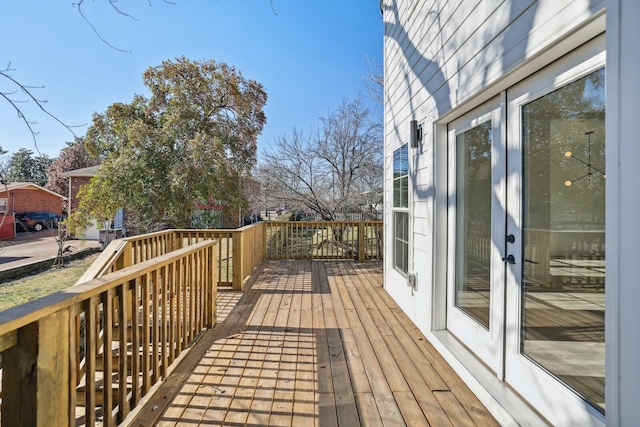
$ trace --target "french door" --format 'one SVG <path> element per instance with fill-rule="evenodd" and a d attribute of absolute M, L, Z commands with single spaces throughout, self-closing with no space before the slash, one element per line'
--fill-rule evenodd
<path fill-rule="evenodd" d="M 449 287 L 447 294 L 447 324 L 449 329 L 479 356 L 481 360 L 501 377 L 503 370 L 504 315 L 505 282 L 502 255 L 504 249 L 505 185 L 506 163 L 501 102 L 496 98 L 477 110 L 460 118 L 449 125 L 448 165 L 456 165 L 449 169 L 448 241 L 454 243 L 449 245 L 448 268 Z"/>
<path fill-rule="evenodd" d="M 604 42 L 600 37 L 506 91 L 497 98 L 449 124 L 448 133 L 449 165 L 447 328 L 501 379 L 507 383 L 554 425 L 600 425 L 604 419 L 604 389 L 605 189 L 604 148 Z"/>

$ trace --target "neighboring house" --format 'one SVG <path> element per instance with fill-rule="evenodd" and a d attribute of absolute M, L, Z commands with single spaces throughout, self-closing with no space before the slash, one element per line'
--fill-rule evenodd
<path fill-rule="evenodd" d="M 231 210 L 212 200 L 208 205 L 198 204 L 194 205 L 193 218 L 193 226 L 200 228 L 204 227 L 213 228 L 237 228 L 242 222 L 242 213 L 237 210 Z M 65 172 L 61 175 L 69 179 L 69 190 L 68 194 L 69 204 L 68 213 L 70 214 L 77 209 L 80 201 L 78 196 L 79 189 L 90 181 L 92 177 L 96 175 L 100 166 L 98 165 Z M 243 190 L 246 196 L 250 201 L 257 199 L 260 193 L 260 183 L 256 180 L 252 178 L 243 178 Z M 86 230 L 84 238 L 95 240 L 100 239 L 100 227 L 95 223 Z M 123 215 L 123 211 L 119 209 L 114 220 L 115 228 L 121 228 L 124 221 Z"/>
<path fill-rule="evenodd" d="M 91 179 L 97 173 L 99 166 L 92 166 L 73 170 L 62 173 L 62 176 L 69 178 L 68 195 L 68 213 L 69 215 L 77 209 L 79 205 L 78 193 L 81 187 L 87 184 Z M 100 227 L 95 222 L 85 230 L 83 237 L 90 240 L 98 240 L 100 237 Z"/>
<path fill-rule="evenodd" d="M 635 0 L 462 1 L 412 0 L 381 0 L 384 24 L 385 132 L 385 288 L 503 425 L 539 425 L 544 420 L 558 426 L 637 425 L 640 345 L 638 338 L 640 291 L 636 270 L 640 212 L 637 122 L 640 94 L 639 3 Z"/>
<path fill-rule="evenodd" d="M 0 217 L 5 219 L 0 227 L 0 239 L 15 238 L 15 228 L 13 224 L 13 214 L 42 211 L 49 212 L 62 216 L 63 204 L 66 198 L 52 191 L 46 189 L 36 184 L 28 182 L 13 182 L 15 183 L 0 184 Z"/>
<path fill-rule="evenodd" d="M 42 211 L 51 212 L 57 215 L 62 215 L 64 201 L 66 197 L 44 188 L 34 183 L 26 182 L 15 182 L 4 185 L 0 185 L 0 213 L 7 212 L 11 214 L 17 214 L 29 212 Z"/>
<path fill-rule="evenodd" d="M 246 211 L 241 211 L 237 209 L 232 209 L 218 201 L 212 200 L 207 204 L 196 202 L 192 214 L 192 226 L 196 228 L 237 228 L 248 222 L 252 222 L 259 216 L 262 198 L 261 195 L 261 186 L 260 182 L 253 178 L 245 176 L 242 180 L 242 187 L 243 193 L 248 202 L 248 207 Z"/>
<path fill-rule="evenodd" d="M 69 179 L 68 194 L 69 205 L 68 212 L 70 214 L 78 208 L 79 200 L 77 196 L 79 189 L 90 181 L 93 176 L 95 176 L 98 170 L 99 166 L 93 166 L 84 168 L 77 169 L 62 173 L 62 176 Z"/>

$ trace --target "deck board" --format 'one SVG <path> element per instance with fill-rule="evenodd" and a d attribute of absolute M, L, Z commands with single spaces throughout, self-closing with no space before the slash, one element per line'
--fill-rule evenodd
<path fill-rule="evenodd" d="M 206 334 L 207 345 L 199 345 L 203 353 L 181 386 L 157 412 L 145 411 L 131 425 L 221 425 L 338 426 L 427 425 L 498 426 L 494 419 L 382 288 L 382 267 L 380 262 L 322 261 L 279 261 L 265 261 L 250 287 L 239 299 L 225 291 L 218 293 L 218 313 L 227 317 Z M 167 394 L 160 391 L 155 399 L 167 399 Z M 147 405 L 156 405 L 153 399 Z"/>

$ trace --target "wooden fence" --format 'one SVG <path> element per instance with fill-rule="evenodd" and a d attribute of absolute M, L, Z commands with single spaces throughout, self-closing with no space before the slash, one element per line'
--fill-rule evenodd
<path fill-rule="evenodd" d="M 112 426 L 123 422 L 129 413 L 154 386 L 168 375 L 174 361 L 203 329 L 214 327 L 216 319 L 216 271 L 217 241 L 208 240 L 130 266 L 76 286 L 0 313 L 0 349 L 3 364 L 1 421 L 3 425 L 53 426 L 96 425 Z"/>

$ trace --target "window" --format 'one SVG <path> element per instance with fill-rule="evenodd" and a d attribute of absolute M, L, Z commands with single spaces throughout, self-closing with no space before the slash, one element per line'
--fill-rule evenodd
<path fill-rule="evenodd" d="M 394 242 L 393 247 L 394 254 L 393 257 L 394 267 L 407 274 L 408 270 L 409 236 L 408 185 L 409 181 L 408 170 L 408 144 L 404 144 L 403 146 L 395 150 L 393 156 L 393 238 Z"/>
<path fill-rule="evenodd" d="M 0 198 L 0 212 L 6 212 L 7 208 L 7 198 Z"/>

